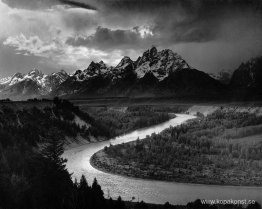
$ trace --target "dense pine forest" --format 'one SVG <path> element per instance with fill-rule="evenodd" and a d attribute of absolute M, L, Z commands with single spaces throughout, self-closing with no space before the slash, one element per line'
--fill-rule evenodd
<path fill-rule="evenodd" d="M 0 121 L 1 125 L 0 129 L 1 143 L 4 148 L 9 145 L 13 145 L 23 143 L 34 146 L 38 143 L 47 138 L 52 138 L 52 129 L 56 130 L 55 136 L 58 132 L 63 138 L 68 137 L 76 137 L 78 134 L 83 136 L 85 139 L 89 140 L 90 136 L 110 137 L 109 131 L 105 129 L 101 123 L 99 123 L 87 113 L 79 110 L 80 109 L 66 100 L 61 100 L 57 98 L 54 101 L 41 106 L 41 101 L 29 101 L 28 107 L 20 108 L 17 106 L 8 105 L 4 103 L 1 108 L 0 117 Z"/>
<path fill-rule="evenodd" d="M 116 107 L 85 107 L 84 110 L 86 111 L 100 123 L 102 123 L 108 129 L 112 136 L 117 136 L 134 130 L 152 125 L 158 124 L 166 121 L 170 119 L 170 117 L 175 117 L 168 114 L 168 113 L 172 112 L 172 108 L 170 111 L 166 111 L 170 109 L 161 108 L 157 108 L 152 106 L 141 105 L 143 106 Z M 178 107 L 175 108 L 178 110 Z"/>
<path fill-rule="evenodd" d="M 138 177 L 173 181 L 212 184 L 241 185 L 261 185 L 262 179 L 262 143 L 261 139 L 262 129 L 262 116 L 259 116 L 245 112 L 237 112 L 225 110 L 223 108 L 207 116 L 198 118 L 180 126 L 167 129 L 158 135 L 154 134 L 144 140 L 138 140 L 134 142 L 113 146 L 107 147 L 92 158 L 93 164 L 102 169 L 115 173 Z"/>
<path fill-rule="evenodd" d="M 105 199 L 101 188 L 96 180 L 89 186 L 83 175 L 80 182 L 72 182 L 71 175 L 66 168 L 66 159 L 60 158 L 64 150 L 64 144 L 69 142 L 67 139 L 73 139 L 80 136 L 87 140 L 94 138 L 107 139 L 116 135 L 119 132 L 112 132 L 107 123 L 108 120 L 112 121 L 115 116 L 115 113 L 107 120 L 96 119 L 86 112 L 81 110 L 68 101 L 56 98 L 52 101 L 46 100 L 33 100 L 18 103 L 7 100 L 1 101 L 0 106 L 0 209 L 51 209 L 68 208 L 73 209 L 94 208 L 125 208 L 125 204 L 120 198 L 116 201 Z M 126 119 L 128 124 L 134 121 L 137 121 L 131 125 L 127 125 L 129 129 L 121 129 L 120 133 L 127 131 L 154 123 L 161 122 L 170 119 L 167 113 L 162 114 L 154 113 L 149 110 L 142 114 L 143 109 L 131 110 Z M 149 123 L 145 122 L 145 116 L 148 119 L 152 118 Z"/>
<path fill-rule="evenodd" d="M 90 136 L 100 136 L 106 138 L 110 137 L 107 130 L 102 125 L 98 123 L 89 115 L 67 101 L 56 98 L 52 101 L 40 101 L 36 100 L 18 104 L 8 101 L 2 102 L 0 108 L 0 207 L 13 209 L 18 208 L 66 208 L 69 204 L 70 197 L 73 190 L 77 184 L 74 185 L 71 180 L 71 176 L 65 168 L 65 164 L 66 160 L 61 158 L 63 151 L 63 146 L 67 137 L 75 137 L 80 134 L 88 140 Z M 79 121 L 86 125 L 80 125 L 75 118 Z"/>

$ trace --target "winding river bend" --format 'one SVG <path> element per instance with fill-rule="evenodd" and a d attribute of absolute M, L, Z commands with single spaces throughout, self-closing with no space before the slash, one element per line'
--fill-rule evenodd
<path fill-rule="evenodd" d="M 119 195 L 125 200 L 131 200 L 132 197 L 150 203 L 156 203 L 161 204 L 168 201 L 172 204 L 185 204 L 191 201 L 193 201 L 199 198 L 204 199 L 216 199 L 227 200 L 229 199 L 240 200 L 244 199 L 249 200 L 255 200 L 262 203 L 262 187 L 251 187 L 229 186 L 204 185 L 169 182 L 150 180 L 139 179 L 121 176 L 102 172 L 94 168 L 90 164 L 90 159 L 93 154 L 111 144 L 114 145 L 128 142 L 136 140 L 138 137 L 142 139 L 153 133 L 158 133 L 169 127 L 178 125 L 190 119 L 194 118 L 194 116 L 183 114 L 176 114 L 177 117 L 166 122 L 146 128 L 137 130 L 130 133 L 115 138 L 108 141 L 93 143 L 74 147 L 66 150 L 63 156 L 68 159 L 67 166 L 69 172 L 73 173 L 73 177 L 78 179 L 84 174 L 90 184 L 96 176 L 98 181 L 105 193 L 105 196 L 109 195 L 113 198 L 117 198 Z"/>

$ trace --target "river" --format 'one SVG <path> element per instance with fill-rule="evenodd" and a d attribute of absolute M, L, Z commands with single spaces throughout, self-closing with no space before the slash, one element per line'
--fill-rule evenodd
<path fill-rule="evenodd" d="M 190 184 L 184 183 L 168 182 L 152 180 L 139 179 L 111 174 L 100 171 L 94 168 L 90 164 L 90 159 L 93 154 L 111 144 L 114 145 L 128 142 L 136 140 L 138 137 L 142 139 L 153 133 L 158 133 L 169 127 L 178 125 L 190 119 L 194 118 L 194 116 L 183 114 L 176 114 L 177 117 L 163 123 L 153 126 L 137 130 L 132 132 L 107 141 L 93 143 L 81 145 L 67 149 L 63 155 L 63 157 L 68 159 L 67 166 L 70 173 L 73 173 L 72 177 L 78 179 L 84 174 L 90 185 L 95 177 L 98 181 L 105 193 L 105 197 L 117 198 L 120 195 L 125 200 L 131 200 L 131 198 L 135 196 L 135 200 L 142 200 L 148 203 L 154 203 L 161 204 L 167 202 L 167 201 L 172 204 L 184 204 L 197 199 L 215 199 L 226 200 L 230 199 L 239 200 L 255 200 L 262 204 L 262 187 L 223 186 L 211 185 Z"/>

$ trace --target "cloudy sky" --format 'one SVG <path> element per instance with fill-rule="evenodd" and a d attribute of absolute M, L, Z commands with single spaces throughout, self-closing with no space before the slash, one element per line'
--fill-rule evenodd
<path fill-rule="evenodd" d="M 241 63 L 253 57 L 262 55 L 262 0 L 0 0 L 0 78 L 19 72 L 27 72 L 33 68 L 38 68 L 47 74 L 64 68 L 69 73 L 77 69 L 85 69 L 92 60 L 97 61 L 102 60 L 110 65 L 116 65 L 125 54 L 135 60 L 144 51 L 153 45 L 160 49 L 169 48 L 178 53 L 192 66 L 206 72 L 215 72 L 225 69 L 234 69 Z"/>

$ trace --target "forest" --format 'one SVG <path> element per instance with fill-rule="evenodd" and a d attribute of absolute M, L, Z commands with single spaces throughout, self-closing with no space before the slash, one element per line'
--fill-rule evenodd
<path fill-rule="evenodd" d="M 262 182 L 262 116 L 259 116 L 245 112 L 235 112 L 221 109 L 205 117 L 199 117 L 185 124 L 167 129 L 157 135 L 155 133 L 143 140 L 107 147 L 102 151 L 94 155 L 92 159 L 93 164 L 99 168 L 114 173 L 137 177 L 191 183 L 234 185 L 250 185 L 261 186 Z M 105 162 L 111 162 L 110 165 Z M 106 161 L 102 159 L 110 159 Z"/>
<path fill-rule="evenodd" d="M 87 113 L 82 111 L 76 106 L 75 106 L 66 100 L 61 100 L 57 98 L 50 104 L 41 106 L 37 104 L 36 105 L 28 104 L 29 107 L 23 108 L 12 108 L 12 106 L 4 105 L 0 108 L 0 144 L 5 148 L 7 148 L 23 144 L 31 146 L 35 146 L 43 140 L 47 138 L 52 138 L 52 134 L 49 130 L 55 129 L 57 133 L 64 137 L 76 137 L 78 134 L 83 136 L 85 139 L 89 140 L 90 136 L 99 136 L 107 138 L 110 136 L 109 131 L 100 123 L 99 123 Z M 79 124 L 74 118 L 78 118 L 82 121 L 83 125 Z"/>
<path fill-rule="evenodd" d="M 260 204 L 256 202 L 247 206 L 239 205 L 218 205 L 202 204 L 201 200 L 197 200 L 184 205 L 172 205 L 167 202 L 163 205 L 148 204 L 142 201 L 140 202 L 130 202 L 123 201 L 119 196 L 116 201 L 111 198 L 105 199 L 103 191 L 95 178 L 90 186 L 83 175 L 79 182 L 71 180 L 71 174 L 69 174 L 65 167 L 66 160 L 60 157 L 63 152 L 63 142 L 60 135 L 45 143 L 39 152 L 35 152 L 28 160 L 28 169 L 24 170 L 21 175 L 14 173 L 9 177 L 8 174 L 3 172 L 3 168 L 1 164 L 0 181 L 0 208 L 3 209 L 90 209 L 172 209 L 245 209 L 261 209 Z"/>
<path fill-rule="evenodd" d="M 81 177 L 80 181 L 73 180 L 66 167 L 67 160 L 61 157 L 64 151 L 64 146 L 67 137 L 75 138 L 78 134 L 84 137 L 88 140 L 90 136 L 101 137 L 105 139 L 114 135 L 108 127 L 108 121 L 112 121 L 118 113 L 120 118 L 124 118 L 124 113 L 116 109 L 113 110 L 109 108 L 102 111 L 100 120 L 95 119 L 95 110 L 89 112 L 83 111 L 76 106 L 66 100 L 56 98 L 51 101 L 43 101 L 33 100 L 16 105 L 10 101 L 5 101 L 0 104 L 0 209 L 84 209 L 88 208 L 93 209 L 141 209 L 145 208 L 160 209 L 171 209 L 180 208 L 186 209 L 209 208 L 222 208 L 219 206 L 201 205 L 200 199 L 183 206 L 175 206 L 168 203 L 161 205 L 148 204 L 143 202 L 129 202 L 123 201 L 120 196 L 117 200 L 105 199 L 103 190 L 95 178 L 93 182 L 87 182 L 85 176 Z M 144 117 L 153 118 L 150 123 L 154 123 L 161 120 L 166 120 L 168 115 L 161 108 L 145 107 L 130 107 L 125 110 L 130 117 L 128 120 L 132 125 L 126 127 L 140 127 L 148 124 L 132 121 L 139 121 L 139 117 Z M 103 123 L 102 116 L 102 112 L 106 116 L 110 111 L 114 113 L 108 119 L 107 123 Z M 249 209 L 254 208 L 262 209 L 259 204 L 247 206 Z M 130 130 L 120 128 L 119 133 Z M 232 208 L 242 208 L 242 206 L 232 206 Z M 236 134 L 230 132 L 227 134 Z M 170 129 L 167 134 L 172 130 Z"/>
<path fill-rule="evenodd" d="M 84 110 L 86 111 L 100 123 L 102 123 L 111 134 L 111 137 L 116 136 L 141 128 L 167 121 L 172 117 L 168 113 L 172 112 L 172 109 L 168 109 L 152 106 L 143 105 L 139 106 L 117 107 L 86 107 Z M 181 109 L 176 108 L 177 111 Z"/>
<path fill-rule="evenodd" d="M 10 101 L 6 101 L 0 105 L 0 208 L 8 209 L 23 208 L 66 208 L 65 205 L 69 206 L 66 201 L 73 191 L 78 189 L 78 184 L 71 181 L 71 174 L 69 174 L 65 167 L 66 160 L 61 158 L 66 137 L 75 137 L 79 134 L 88 140 L 90 136 L 100 136 L 105 138 L 109 137 L 109 132 L 104 128 L 102 124 L 97 123 L 93 118 L 66 100 L 56 98 L 52 101 L 41 101 L 35 100 L 17 104 Z M 76 116 L 84 123 L 89 124 L 90 128 L 84 125 L 82 126 L 75 121 Z M 96 181 L 93 186 L 96 188 Z"/>
<path fill-rule="evenodd" d="M 101 188 L 96 180 L 89 186 L 83 175 L 80 182 L 72 181 L 71 175 L 66 168 L 66 160 L 61 157 L 64 150 L 64 144 L 67 143 L 67 138 L 75 138 L 80 135 L 88 141 L 91 137 L 107 139 L 116 135 L 117 133 L 108 128 L 108 122 L 104 123 L 102 117 L 98 120 L 90 114 L 69 102 L 55 97 L 54 100 L 40 100 L 34 99 L 24 102 L 1 101 L 0 106 L 0 209 L 61 209 L 108 208 L 115 208 L 117 209 L 126 208 L 125 204 L 120 197 L 116 200 L 107 200 L 105 199 Z M 126 118 L 127 122 L 133 124 L 127 129 L 121 129 L 121 131 L 127 131 L 133 128 L 141 127 L 169 119 L 168 113 L 156 113 L 151 115 L 150 109 L 144 114 L 140 113 L 145 110 L 141 107 L 141 109 L 131 110 Z M 111 119 L 108 115 L 108 121 L 113 120 L 116 114 L 112 114 Z M 151 120 L 148 124 L 144 121 L 146 118 Z M 131 204 L 131 208 L 136 206 Z"/>

